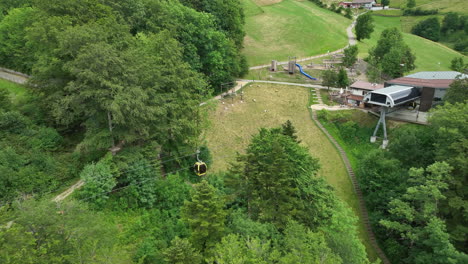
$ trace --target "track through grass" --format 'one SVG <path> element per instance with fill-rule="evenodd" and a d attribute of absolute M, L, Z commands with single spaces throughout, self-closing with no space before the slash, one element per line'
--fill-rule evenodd
<path fill-rule="evenodd" d="M 263 6 L 257 6 L 253 0 L 241 0 L 245 9 L 246 15 L 246 34 L 243 53 L 246 55 L 250 66 L 265 64 L 273 60 L 285 61 L 290 56 L 305 57 L 324 53 L 342 48 L 347 44 L 346 29 L 352 21 L 335 13 L 317 6 L 311 2 L 307 1 L 285 0 L 279 3 Z"/>
<path fill-rule="evenodd" d="M 335 188 L 337 195 L 351 207 L 357 215 L 359 211 L 357 197 L 353 191 L 351 182 L 348 176 L 344 165 L 337 151 L 325 136 L 313 122 L 306 107 L 308 103 L 309 89 L 300 87 L 270 84 L 261 84 L 253 83 L 244 88 L 244 103 L 240 102 L 239 98 L 235 98 L 233 106 L 229 98 L 224 104 L 219 104 L 210 116 L 211 126 L 206 132 L 206 138 L 208 146 L 212 152 L 213 160 L 212 171 L 222 171 L 227 169 L 229 162 L 235 161 L 236 152 L 242 153 L 250 142 L 252 135 L 256 134 L 261 127 L 277 127 L 290 119 L 298 132 L 298 136 L 303 145 L 307 146 L 313 156 L 319 158 L 321 166 L 318 176 L 324 178 Z M 363 224 L 359 222 L 358 228 L 361 240 L 365 243 L 370 259 L 376 259 L 376 254 L 368 240 Z"/>

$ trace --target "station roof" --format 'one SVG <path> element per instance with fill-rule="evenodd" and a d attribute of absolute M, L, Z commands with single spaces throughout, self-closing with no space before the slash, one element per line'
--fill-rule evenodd
<path fill-rule="evenodd" d="M 385 95 L 389 95 L 406 90 L 409 90 L 413 88 L 413 87 L 404 86 L 398 85 L 395 85 L 376 90 L 372 93 L 376 93 Z"/>
<path fill-rule="evenodd" d="M 364 98 L 364 102 L 382 106 L 393 107 L 419 98 L 421 94 L 419 88 L 397 85 L 392 86 L 372 91 L 367 94 Z"/>
<path fill-rule="evenodd" d="M 394 85 L 400 85 L 417 87 L 421 88 L 423 87 L 436 88 L 440 88 L 444 89 L 448 88 L 455 79 L 459 76 L 463 78 L 468 78 L 468 75 L 453 71 L 440 71 L 438 72 L 420 72 L 403 77 L 391 80 L 386 82 L 387 84 Z"/>
<path fill-rule="evenodd" d="M 451 71 L 436 71 L 432 72 L 426 71 L 428 72 L 420 72 L 405 76 L 406 77 L 410 78 L 414 78 L 430 80 L 454 80 L 457 76 L 461 75 L 462 78 L 468 78 L 468 75 L 460 73 L 461 72 Z"/>
<path fill-rule="evenodd" d="M 374 90 L 383 88 L 384 86 L 383 84 L 379 84 L 362 81 L 357 81 L 350 85 L 350 88 L 352 88 L 364 90 Z"/>

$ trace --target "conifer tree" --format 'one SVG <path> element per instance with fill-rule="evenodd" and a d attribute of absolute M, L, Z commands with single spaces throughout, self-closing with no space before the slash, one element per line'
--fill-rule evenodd
<path fill-rule="evenodd" d="M 182 218 L 189 226 L 191 233 L 190 240 L 194 247 L 204 253 L 207 249 L 211 249 L 220 240 L 223 235 L 225 224 L 226 213 L 224 209 L 224 203 L 221 197 L 217 194 L 216 189 L 205 180 L 200 183 L 195 185 L 191 197 L 191 201 L 186 201 L 182 209 Z"/>
<path fill-rule="evenodd" d="M 305 147 L 301 146 L 288 136 L 283 135 L 279 129 L 261 129 L 258 135 L 254 136 L 252 142 L 246 150 L 247 154 L 238 158 L 239 163 L 234 165 L 226 182 L 229 188 L 234 189 L 242 202 L 246 204 L 249 216 L 256 220 L 264 222 L 271 222 L 280 228 L 284 228 L 290 218 L 305 224 L 310 227 L 316 227 L 326 222 L 332 214 L 335 198 L 329 186 L 323 180 L 313 177 L 319 168 L 317 159 L 312 158 Z"/>
<path fill-rule="evenodd" d="M 201 257 L 199 253 L 194 249 L 192 245 L 188 239 L 182 239 L 176 236 L 171 242 L 171 246 L 167 248 L 164 252 L 164 260 L 169 264 L 199 264 L 201 261 Z"/>
<path fill-rule="evenodd" d="M 290 137 L 295 141 L 298 143 L 302 142 L 299 140 L 297 140 L 297 134 L 296 136 L 297 131 L 290 120 L 288 120 L 283 124 L 282 125 L 282 134 Z"/>

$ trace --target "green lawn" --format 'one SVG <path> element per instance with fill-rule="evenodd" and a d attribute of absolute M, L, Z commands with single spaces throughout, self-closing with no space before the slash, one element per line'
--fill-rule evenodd
<path fill-rule="evenodd" d="M 301 87 L 280 85 L 251 83 L 244 88 L 244 104 L 236 98 L 232 107 L 230 98 L 223 104 L 219 104 L 210 116 L 211 127 L 206 131 L 205 136 L 213 157 L 212 171 L 222 171 L 227 169 L 229 163 L 235 161 L 236 152 L 242 153 L 249 143 L 252 136 L 262 127 L 277 127 L 288 120 L 292 121 L 298 132 L 298 136 L 304 145 L 308 147 L 313 156 L 319 158 L 322 167 L 318 173 L 318 177 L 324 177 L 336 190 L 337 195 L 350 206 L 358 216 L 358 203 L 344 165 L 337 151 L 325 136 L 313 122 L 306 107 L 309 99 L 310 89 Z M 363 225 L 360 221 L 359 230 L 360 236 L 366 246 L 370 258 L 375 260 L 376 254 L 370 245 Z"/>
<path fill-rule="evenodd" d="M 255 5 L 255 2 L 251 0 L 241 0 L 246 11 L 246 35 L 244 43 L 245 47 L 243 52 L 247 57 L 248 63 L 252 66 L 269 63 L 272 60 L 278 60 L 282 61 L 287 60 L 289 56 L 305 57 L 324 53 L 342 48 L 347 44 L 346 28 L 352 21 L 330 11 L 318 7 L 314 4 L 308 1 L 285 0 L 279 3 L 260 7 Z"/>
<path fill-rule="evenodd" d="M 429 71 L 450 70 L 451 60 L 455 57 L 459 57 L 463 55 L 439 43 L 428 40 L 412 34 L 403 33 L 405 42 L 409 45 L 411 49 L 416 56 L 416 68 L 413 72 L 424 71 Z M 399 17 L 389 17 L 373 16 L 375 23 L 375 30 L 372 34 L 371 39 L 364 40 L 358 44 L 359 50 L 359 58 L 365 58 L 368 54 L 368 50 L 376 45 L 382 31 L 387 28 L 394 27 L 401 29 L 401 22 Z"/>
<path fill-rule="evenodd" d="M 464 0 L 416 0 L 416 8 L 427 9 L 438 9 L 440 13 L 455 12 L 466 14 L 468 14 L 468 1 Z M 405 8 L 406 6 L 407 0 L 390 0 L 390 7 L 399 8 Z"/>
<path fill-rule="evenodd" d="M 0 89 L 4 89 L 8 90 L 11 94 L 11 96 L 12 102 L 16 104 L 17 103 L 21 101 L 26 95 L 27 90 L 26 89 L 23 85 L 17 84 L 6 80 L 0 79 Z"/>
<path fill-rule="evenodd" d="M 441 23 L 443 19 L 443 16 L 441 15 L 431 15 L 429 16 L 402 16 L 401 19 L 401 29 L 402 31 L 407 33 L 411 33 L 412 28 L 417 24 L 422 21 L 433 17 L 437 17 Z"/>

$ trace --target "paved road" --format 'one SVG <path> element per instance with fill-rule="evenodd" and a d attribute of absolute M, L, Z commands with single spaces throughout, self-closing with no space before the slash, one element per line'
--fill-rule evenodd
<path fill-rule="evenodd" d="M 0 78 L 3 79 L 16 83 L 20 84 L 24 84 L 28 79 L 28 76 L 24 74 L 19 73 L 3 68 L 0 67 Z"/>
<path fill-rule="evenodd" d="M 307 84 L 294 83 L 286 82 L 273 81 L 257 80 L 251 80 L 241 79 L 237 81 L 239 81 L 247 83 L 249 82 L 262 83 L 266 83 L 277 84 L 286 85 L 297 86 L 314 88 L 321 89 L 327 89 L 327 87 L 319 85 Z"/>

